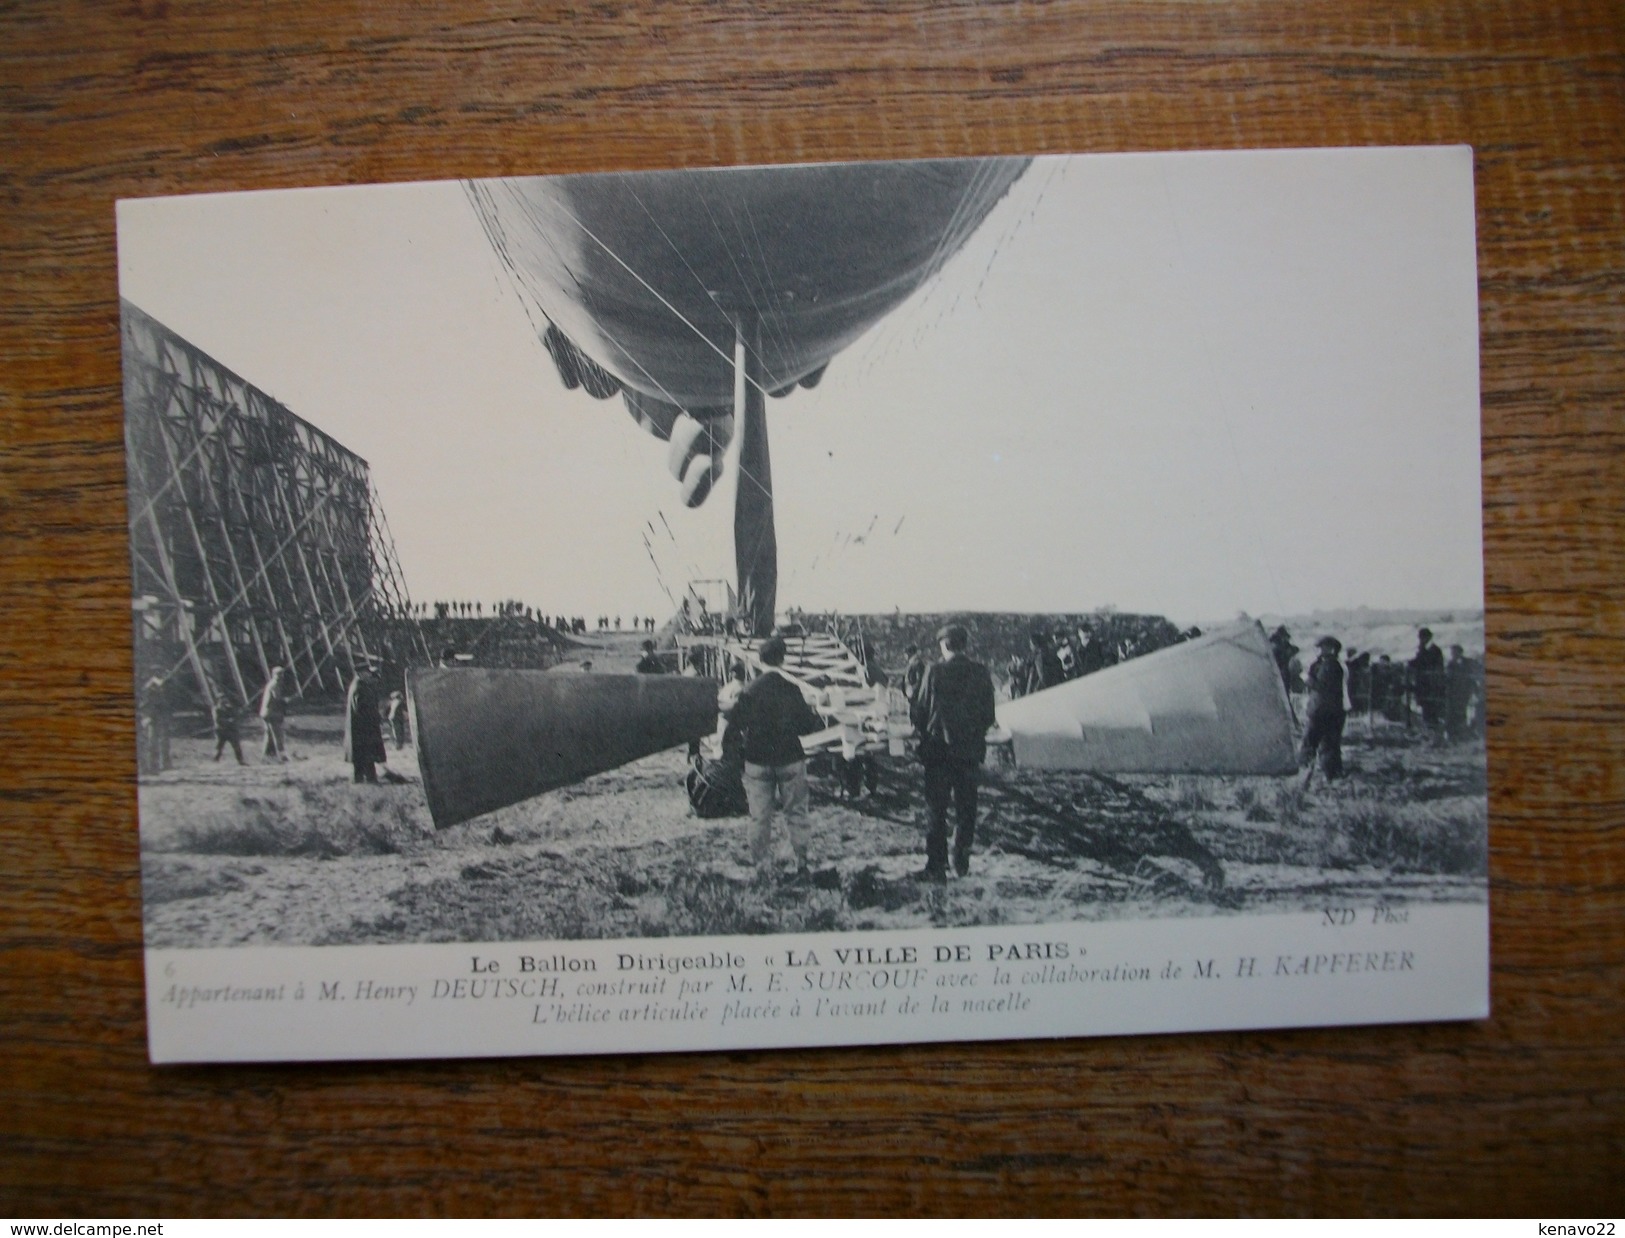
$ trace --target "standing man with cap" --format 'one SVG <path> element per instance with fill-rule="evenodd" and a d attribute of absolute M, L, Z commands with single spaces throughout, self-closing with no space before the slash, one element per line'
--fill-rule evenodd
<path fill-rule="evenodd" d="M 953 853 L 954 869 L 960 877 L 967 875 L 974 839 L 977 808 L 977 775 L 986 753 L 986 731 L 996 723 L 994 687 L 987 667 L 967 657 L 968 633 L 960 624 L 948 624 L 937 633 L 943 660 L 928 667 L 918 692 L 911 705 L 911 719 L 919 736 L 918 752 L 924 767 L 924 791 L 929 813 L 926 867 L 917 876 L 936 883 L 946 881 L 948 856 L 947 816 L 951 800 L 956 818 Z"/>
<path fill-rule="evenodd" d="M 1421 711 L 1424 723 L 1430 731 L 1436 731 L 1442 726 L 1445 702 L 1446 677 L 1443 653 L 1432 641 L 1433 634 L 1428 627 L 1418 629 L 1418 648 L 1410 663 L 1411 687 Z"/>
<path fill-rule="evenodd" d="M 218 763 L 228 743 L 232 749 L 239 765 L 246 764 L 242 749 L 239 725 L 240 712 L 235 702 L 223 693 L 216 700 L 210 709 L 216 746 L 213 760 Z"/>
<path fill-rule="evenodd" d="M 370 664 L 363 662 L 358 664 L 347 692 L 344 744 L 345 759 L 352 765 L 354 783 L 378 783 L 376 764 L 387 763 L 387 753 L 383 741 L 376 674 Z"/>
<path fill-rule="evenodd" d="M 795 684 L 778 672 L 788 651 L 785 641 L 776 635 L 763 641 L 756 652 L 765 672 L 744 687 L 730 713 L 722 741 L 724 753 L 737 749 L 744 762 L 744 784 L 752 822 L 751 849 L 759 880 L 772 876 L 773 822 L 776 807 L 783 814 L 798 863 L 797 878 L 807 876 L 810 835 L 805 754 L 799 737 L 820 730 L 823 724 Z"/>
<path fill-rule="evenodd" d="M 1062 662 L 1050 644 L 1047 636 L 1042 630 L 1034 630 L 1030 635 L 1031 652 L 1026 663 L 1026 680 L 1023 695 L 1029 695 L 1057 685 L 1065 681 L 1066 677 Z"/>
<path fill-rule="evenodd" d="M 1306 726 L 1300 749 L 1300 762 L 1308 765 L 1304 786 L 1313 778 L 1315 760 L 1318 755 L 1321 768 L 1328 781 L 1342 776 L 1341 741 L 1345 723 L 1344 694 L 1344 671 L 1338 659 L 1341 645 L 1337 638 L 1327 635 L 1317 641 L 1320 654 L 1309 669 L 1306 679 L 1307 685 Z"/>

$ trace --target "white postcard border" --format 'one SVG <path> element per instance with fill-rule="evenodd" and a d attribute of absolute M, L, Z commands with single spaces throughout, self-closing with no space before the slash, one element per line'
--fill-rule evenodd
<path fill-rule="evenodd" d="M 1370 903 L 1279 915 L 776 936 L 282 948 L 158 949 L 146 951 L 150 1056 L 154 1063 L 418 1058 L 714 1050 L 1226 1030 L 1484 1018 L 1489 1014 L 1487 904 L 1405 906 Z"/>

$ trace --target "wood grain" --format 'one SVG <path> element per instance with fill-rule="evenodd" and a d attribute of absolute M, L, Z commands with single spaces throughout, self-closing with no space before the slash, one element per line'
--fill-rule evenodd
<path fill-rule="evenodd" d="M 705 3 L 178 3 L 22 1 L 0 7 L 0 544 L 0 830 L 4 830 L 0 1210 L 15 1215 L 290 1213 L 1607 1213 L 1625 1202 L 1625 814 L 1621 664 L 1625 590 L 1625 10 L 1616 1 L 1385 3 Z M 152 1069 L 145 1063 L 112 201 L 163 193 L 625 167 L 984 153 L 1465 142 L 1477 149 L 1491 729 L 1494 1018 L 1483 1024 L 804 1052 L 271 1068 Z"/>

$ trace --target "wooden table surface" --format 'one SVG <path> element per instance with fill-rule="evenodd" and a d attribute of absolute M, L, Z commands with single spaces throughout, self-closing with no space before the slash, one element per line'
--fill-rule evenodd
<path fill-rule="evenodd" d="M 0 934 L 0 1213 L 26 1214 L 413 1213 L 1609 1213 L 1625 1202 L 1625 851 L 1621 642 L 1625 635 L 1625 177 L 1625 8 L 1618 1 L 1386 3 L 778 3 L 298 2 L 77 4 L 24 0 L 0 8 L 0 829 L 5 833 Z M 120 196 L 610 168 L 969 154 L 1392 143 L 1470 143 L 1477 151 L 1490 712 L 1494 1017 L 1481 1024 L 789 1052 L 340 1066 L 152 1069 L 145 1057 L 113 203 Z"/>

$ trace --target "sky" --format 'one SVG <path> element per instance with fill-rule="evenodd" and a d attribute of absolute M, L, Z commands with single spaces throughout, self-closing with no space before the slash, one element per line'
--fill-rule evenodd
<path fill-rule="evenodd" d="M 1346 607 L 1459 608 L 1482 605 L 1476 274 L 1471 151 L 1462 147 L 1039 158 L 937 278 L 833 361 L 821 385 L 768 403 L 783 609 L 1085 611 L 1108 605 L 1186 622 Z M 732 577 L 732 467 L 701 509 L 684 509 L 661 443 L 637 428 L 620 403 L 566 391 L 458 182 L 125 200 L 118 205 L 120 294 L 368 460 L 413 598 L 519 599 L 545 613 L 667 616 L 689 579 Z"/>

